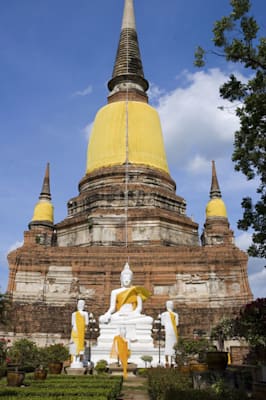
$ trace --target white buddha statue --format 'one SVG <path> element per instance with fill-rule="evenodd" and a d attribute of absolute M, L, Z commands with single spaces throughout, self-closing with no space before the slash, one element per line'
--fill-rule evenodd
<path fill-rule="evenodd" d="M 166 366 L 171 366 L 174 362 L 174 358 L 175 354 L 174 347 L 178 340 L 178 332 L 179 318 L 178 314 L 174 310 L 174 302 L 170 300 L 166 302 L 166 311 L 161 314 L 161 322 L 165 329 L 165 351 L 164 349 Z"/>
<path fill-rule="evenodd" d="M 110 299 L 110 306 L 107 312 L 99 318 L 100 323 L 108 324 L 110 322 L 117 322 L 121 321 L 123 323 L 128 321 L 133 323 L 136 322 L 152 323 L 153 319 L 151 317 L 141 314 L 142 310 L 143 301 L 145 301 L 150 295 L 149 291 L 142 287 L 132 285 L 133 273 L 130 268 L 128 263 L 126 263 L 121 273 L 121 287 L 112 291 Z"/>
<path fill-rule="evenodd" d="M 81 361 L 81 357 L 83 356 L 85 348 L 85 331 L 88 324 L 88 312 L 84 311 L 85 305 L 85 300 L 79 300 L 77 304 L 77 311 L 72 313 L 71 322 L 72 326 L 70 346 L 70 352 L 72 359 L 71 367 L 77 368 L 78 367 L 82 367 L 83 365 Z"/>

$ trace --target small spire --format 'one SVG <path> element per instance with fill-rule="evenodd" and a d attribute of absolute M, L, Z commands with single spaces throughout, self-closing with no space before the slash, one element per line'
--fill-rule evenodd
<path fill-rule="evenodd" d="M 47 164 L 44 178 L 41 192 L 39 198 L 40 200 L 44 199 L 51 200 L 50 185 L 50 166 L 49 161 Z"/>
<path fill-rule="evenodd" d="M 216 161 L 212 160 L 212 179 L 210 193 L 210 198 L 212 199 L 216 198 L 220 198 L 222 197 L 221 192 L 220 190 L 218 181 L 216 171 L 215 162 Z"/>
<path fill-rule="evenodd" d="M 113 71 L 112 78 L 108 83 L 108 87 L 111 93 L 112 94 L 119 91 L 125 91 L 125 89 L 136 89 L 141 92 L 145 93 L 148 89 L 149 85 L 147 80 L 144 78 L 144 74 L 142 64 L 137 35 L 135 22 L 134 5 L 133 0 L 125 0 L 123 17 L 119 43 L 118 46 L 115 63 Z"/>
<path fill-rule="evenodd" d="M 44 226 L 46 227 L 53 228 L 54 222 L 54 211 L 53 206 L 51 201 L 50 184 L 49 163 L 47 163 L 45 174 L 41 191 L 39 198 L 39 200 L 35 206 L 33 216 L 31 221 L 29 224 L 29 229 L 32 229 L 34 227 L 40 227 Z"/>

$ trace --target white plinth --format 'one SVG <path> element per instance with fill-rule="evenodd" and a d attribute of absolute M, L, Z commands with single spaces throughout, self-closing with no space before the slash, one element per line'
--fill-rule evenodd
<path fill-rule="evenodd" d="M 69 367 L 65 369 L 65 370 L 67 374 L 68 375 L 72 375 L 76 376 L 78 375 L 82 375 L 86 374 L 87 370 L 88 369 L 83 367 L 81 368 L 76 368 L 78 367 L 71 368 L 73 367 Z"/>
<path fill-rule="evenodd" d="M 108 363 L 112 363 L 116 360 L 110 358 L 110 354 L 114 337 L 120 333 L 121 326 L 126 329 L 126 338 L 128 339 L 131 352 L 131 355 L 128 362 L 137 364 L 136 365 L 140 368 L 145 366 L 145 363 L 140 359 L 144 355 L 148 355 L 153 357 L 152 365 L 157 366 L 159 361 L 159 355 L 158 348 L 155 348 L 152 337 L 151 338 L 152 321 L 142 320 L 134 321 L 125 320 L 113 321 L 107 324 L 100 324 L 100 335 L 97 341 L 97 345 L 92 347 L 91 354 L 92 361 L 96 364 L 101 359 L 105 359 Z M 163 358 L 163 349 L 161 349 L 161 361 Z"/>
<path fill-rule="evenodd" d="M 71 369 L 75 369 L 75 368 L 79 369 L 83 368 L 83 364 L 84 363 L 80 362 L 75 361 L 77 362 L 72 362 L 70 366 Z"/>

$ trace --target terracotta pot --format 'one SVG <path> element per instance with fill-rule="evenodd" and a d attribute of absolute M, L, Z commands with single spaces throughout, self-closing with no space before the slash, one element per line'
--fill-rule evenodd
<path fill-rule="evenodd" d="M 182 373 L 186 374 L 190 373 L 190 366 L 188 365 L 182 365 L 178 367 L 178 370 Z"/>
<path fill-rule="evenodd" d="M 8 371 L 7 374 L 7 386 L 17 386 L 15 387 L 21 386 L 23 382 L 25 377 L 25 373 L 21 371 Z"/>
<path fill-rule="evenodd" d="M 54 374 L 61 374 L 62 369 L 63 365 L 63 363 L 61 362 L 52 362 L 54 363 L 49 363 L 48 367 L 49 373 Z"/>
<path fill-rule="evenodd" d="M 203 372 L 208 370 L 208 365 L 205 363 L 194 363 L 190 365 L 190 371 L 193 372 Z"/>
<path fill-rule="evenodd" d="M 255 399 L 258 400 L 265 400 L 266 396 L 266 383 L 264 382 L 254 382 L 253 385 L 253 394 Z"/>
<path fill-rule="evenodd" d="M 47 376 L 47 371 L 44 369 L 39 368 L 35 370 L 34 373 L 34 379 L 37 380 L 45 380 Z"/>
<path fill-rule="evenodd" d="M 228 358 L 228 354 L 227 352 L 217 351 L 213 351 L 211 352 L 207 352 L 206 355 L 206 360 L 208 367 L 209 370 L 225 370 L 226 366 L 227 368 Z"/>

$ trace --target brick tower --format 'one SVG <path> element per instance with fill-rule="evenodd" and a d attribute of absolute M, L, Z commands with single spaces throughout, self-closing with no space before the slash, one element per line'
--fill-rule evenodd
<path fill-rule="evenodd" d="M 10 334 L 28 335 L 44 345 L 52 339 L 60 341 L 68 339 L 70 334 L 70 314 L 75 307 L 77 298 L 84 298 L 88 309 L 98 316 L 107 309 L 111 289 L 119 286 L 120 272 L 128 259 L 134 274 L 134 284 L 145 286 L 153 294 L 145 304 L 145 313 L 153 316 L 165 307 L 166 300 L 172 299 L 180 315 L 182 333 L 190 336 L 195 328 L 208 331 L 223 316 L 228 316 L 252 299 L 247 276 L 247 256 L 235 246 L 218 182 L 214 162 L 212 168 L 211 198 L 206 209 L 206 220 L 200 244 L 197 224 L 186 215 L 186 201 L 175 193 L 176 187 L 168 169 L 159 117 L 156 110 L 149 105 L 147 93 L 149 85 L 144 76 L 135 23 L 133 0 L 125 0 L 121 32 L 112 77 L 108 83 L 109 92 L 107 105 L 101 108 L 96 115 L 88 146 L 86 173 L 79 183 L 79 194 L 67 202 L 68 216 L 62 221 L 54 224 L 49 181 L 49 165 L 46 170 L 42 190 L 22 246 L 8 255 L 10 272 L 8 290 L 12 299 Z"/>

